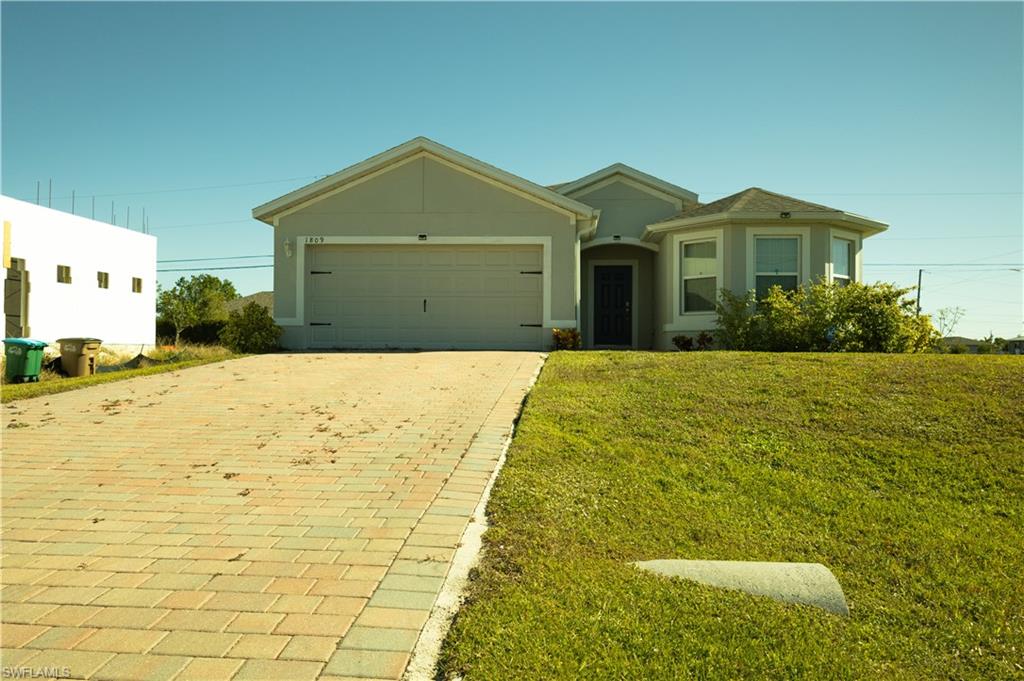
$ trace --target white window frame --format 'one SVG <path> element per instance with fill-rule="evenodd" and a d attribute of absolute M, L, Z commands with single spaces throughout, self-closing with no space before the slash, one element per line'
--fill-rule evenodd
<path fill-rule="evenodd" d="M 682 313 L 682 303 L 681 299 L 682 289 L 682 243 L 699 242 L 714 240 L 716 245 L 716 291 L 725 286 L 724 270 L 723 229 L 716 229 L 672 234 L 669 238 L 671 259 L 670 271 L 672 312 L 669 323 L 663 325 L 662 332 L 697 331 L 712 329 L 716 323 L 717 315 L 715 311 Z"/>
<path fill-rule="evenodd" d="M 829 235 L 828 253 L 826 265 L 826 273 L 827 281 L 832 282 L 835 277 L 832 249 L 833 241 L 837 239 L 841 239 L 849 241 L 853 243 L 854 254 L 850 279 L 858 282 L 862 281 L 862 257 L 861 259 L 862 238 L 860 234 L 852 231 L 835 228 L 829 228 Z"/>
<path fill-rule="evenodd" d="M 810 243 L 811 227 L 749 227 L 746 231 L 746 277 L 748 290 L 756 290 L 756 261 L 755 252 L 756 238 L 798 238 L 798 270 L 797 275 L 798 285 L 804 285 L 810 281 L 810 264 L 811 258 Z"/>
<path fill-rule="evenodd" d="M 717 303 L 718 291 L 721 287 L 721 282 L 718 273 L 721 269 L 718 240 L 712 237 L 700 239 L 688 238 L 679 242 L 677 256 L 679 260 L 679 277 L 677 283 L 678 287 L 679 307 L 678 313 L 682 316 L 713 313 L 715 310 L 709 311 L 702 310 L 694 311 L 686 311 L 685 306 L 685 282 L 690 279 L 698 279 L 715 278 L 715 299 Z M 715 243 L 715 249 L 717 266 L 714 273 L 688 276 L 685 273 L 685 247 L 690 244 Z"/>

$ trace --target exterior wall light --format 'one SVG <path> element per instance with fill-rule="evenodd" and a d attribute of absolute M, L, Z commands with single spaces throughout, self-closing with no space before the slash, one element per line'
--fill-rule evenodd
<path fill-rule="evenodd" d="M 787 219 L 791 217 L 791 213 L 787 211 L 785 212 L 780 212 L 779 217 L 785 219 Z"/>
<path fill-rule="evenodd" d="M 290 240 L 286 238 L 283 242 L 283 249 L 286 257 L 291 258 L 293 254 L 292 247 Z"/>

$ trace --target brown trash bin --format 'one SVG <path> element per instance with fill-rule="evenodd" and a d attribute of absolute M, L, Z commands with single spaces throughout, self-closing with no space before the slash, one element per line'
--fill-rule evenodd
<path fill-rule="evenodd" d="M 61 364 L 63 371 L 72 377 L 94 375 L 96 370 L 96 357 L 102 343 L 101 339 L 89 338 L 64 338 L 57 341 L 60 347 L 61 355 Z"/>

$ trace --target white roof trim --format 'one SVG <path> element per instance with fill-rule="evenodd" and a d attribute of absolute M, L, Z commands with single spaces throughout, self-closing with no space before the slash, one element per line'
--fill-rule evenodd
<path fill-rule="evenodd" d="M 560 186 L 556 189 L 557 193 L 568 195 L 615 175 L 621 175 L 657 190 L 685 201 L 697 202 L 698 194 L 638 170 L 622 163 L 616 163 L 576 180 Z"/>
<path fill-rule="evenodd" d="M 584 219 L 595 219 L 598 214 L 592 207 L 461 153 L 424 137 L 418 137 L 409 141 L 254 208 L 252 212 L 253 217 L 269 224 L 273 224 L 274 216 L 300 203 L 306 202 L 366 175 L 383 169 L 412 155 L 425 152 L 448 162 L 525 194 Z"/>
<path fill-rule="evenodd" d="M 753 211 L 731 212 L 726 211 L 718 213 L 687 218 L 671 219 L 647 226 L 641 238 L 647 240 L 662 233 L 673 230 L 707 225 L 722 222 L 731 222 L 798 223 L 802 224 L 813 223 L 829 224 L 840 223 L 848 227 L 854 226 L 866 236 L 872 236 L 888 229 L 888 224 L 854 214 L 841 211 L 790 211 L 790 218 L 781 218 L 778 211 Z"/>

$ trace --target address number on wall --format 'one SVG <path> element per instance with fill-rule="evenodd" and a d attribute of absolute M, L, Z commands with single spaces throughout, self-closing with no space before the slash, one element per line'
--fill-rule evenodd
<path fill-rule="evenodd" d="M 325 237 L 321 236 L 306 236 L 305 239 L 305 244 L 321 244 L 325 242 Z"/>

